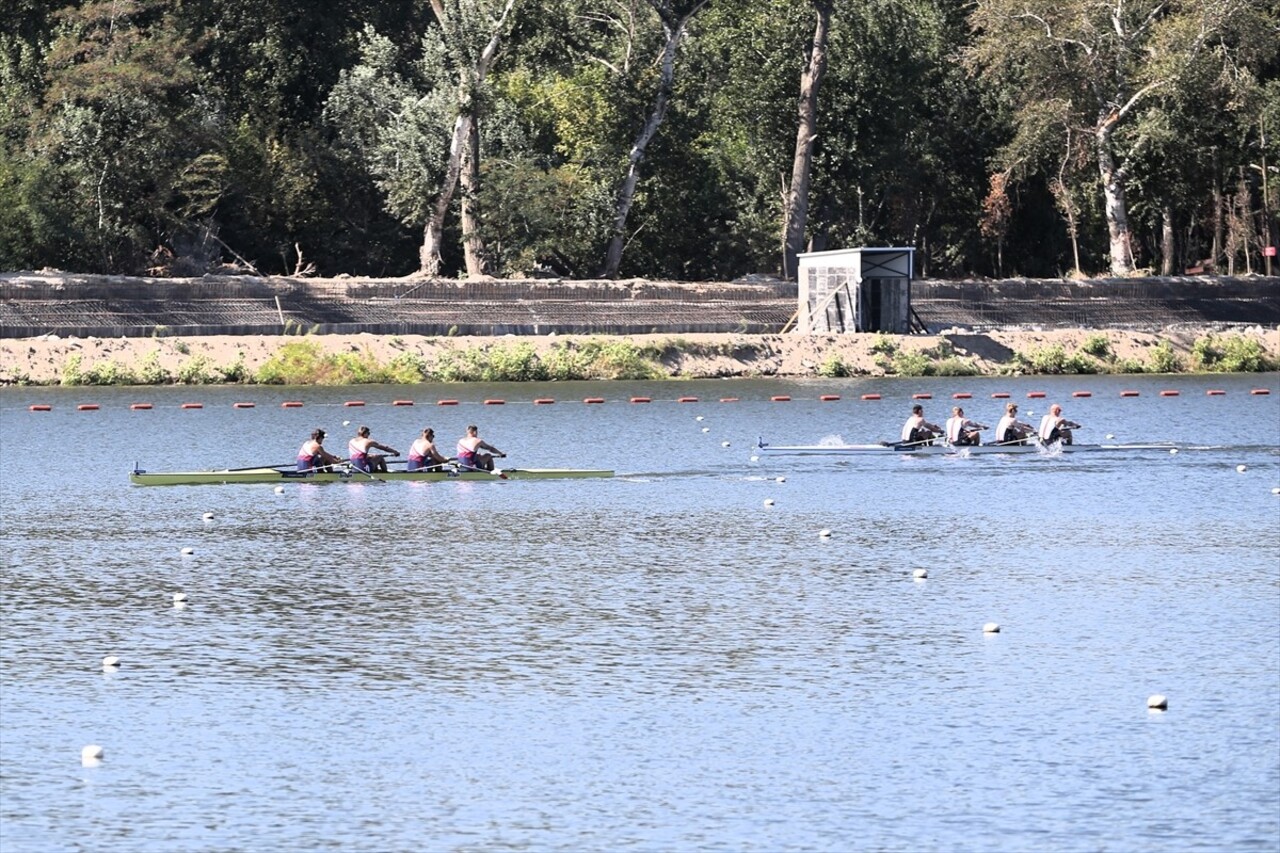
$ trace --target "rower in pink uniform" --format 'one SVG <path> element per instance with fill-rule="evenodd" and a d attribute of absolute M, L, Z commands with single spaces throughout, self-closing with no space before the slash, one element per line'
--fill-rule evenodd
<path fill-rule="evenodd" d="M 466 435 L 458 441 L 456 452 L 458 466 L 462 470 L 477 470 L 494 471 L 494 456 L 505 458 L 506 454 L 479 438 L 477 426 L 471 425 L 466 428 Z M 490 451 L 485 453 L 480 451 Z"/>

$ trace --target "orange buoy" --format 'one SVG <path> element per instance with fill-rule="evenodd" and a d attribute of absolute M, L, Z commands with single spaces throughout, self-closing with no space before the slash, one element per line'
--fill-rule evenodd
<path fill-rule="evenodd" d="M 97 404 L 81 404 L 77 406 L 77 411 L 96 411 L 101 407 Z"/>
<path fill-rule="evenodd" d="M 724 397 L 719 399 L 721 403 L 730 403 L 739 402 L 739 397 Z"/>
<path fill-rule="evenodd" d="M 344 407 L 361 407 L 365 406 L 365 401 L 348 401 L 344 403 Z"/>
<path fill-rule="evenodd" d="M 882 399 L 881 395 L 877 393 L 869 393 L 861 395 L 861 400 L 868 401 L 877 401 Z"/>
<path fill-rule="evenodd" d="M 551 398 L 540 398 L 532 401 L 536 405 L 547 405 L 554 404 L 555 400 Z"/>
<path fill-rule="evenodd" d="M 595 397 L 590 397 L 582 399 L 584 404 L 602 404 L 605 402 L 605 398 Z"/>
<path fill-rule="evenodd" d="M 1140 393 L 1135 390 L 1122 390 L 1120 393 L 1120 397 L 1124 398 L 1133 397 L 1139 397 Z"/>
<path fill-rule="evenodd" d="M 791 401 L 791 397 L 787 395 L 776 395 L 771 397 L 771 401 L 776 402 L 787 402 Z"/>
<path fill-rule="evenodd" d="M 455 399 L 442 399 L 437 401 L 437 406 L 457 406 L 459 403 L 459 401 Z"/>
<path fill-rule="evenodd" d="M 484 399 L 484 405 L 505 405 L 505 400 L 501 399 Z"/>
<path fill-rule="evenodd" d="M 912 395 L 912 399 L 923 400 L 932 400 L 932 393 L 917 393 Z"/>
<path fill-rule="evenodd" d="M 281 403 L 281 408 L 296 408 L 303 407 L 303 402 L 299 401 L 285 401 Z"/>
<path fill-rule="evenodd" d="M 841 399 L 840 395 L 833 395 L 830 394 L 826 395 L 820 395 L 819 400 L 825 402 L 838 401 Z"/>
<path fill-rule="evenodd" d="M 202 409 L 204 404 L 200 403 L 184 403 L 179 407 L 182 409 Z"/>
<path fill-rule="evenodd" d="M 694 403 L 698 402 L 698 398 L 693 396 L 682 396 L 677 399 L 677 403 Z"/>
<path fill-rule="evenodd" d="M 1046 392 L 1040 391 L 1033 391 L 1027 393 L 1027 398 L 1032 399 L 1041 399 L 1046 397 Z"/>
<path fill-rule="evenodd" d="M 1263 396 L 1271 394 L 1270 389 L 1262 388 L 1251 389 L 1251 395 L 1259 396 Z"/>
<path fill-rule="evenodd" d="M 1092 397 L 1092 393 L 1088 391 L 1076 391 L 1072 393 L 1072 398 L 1088 398 Z"/>
<path fill-rule="evenodd" d="M 1217 389 L 1210 389 L 1206 391 L 1206 396 L 1223 396 L 1226 394 L 1225 390 Z"/>
<path fill-rule="evenodd" d="M 238 409 L 248 409 L 255 408 L 256 403 L 250 402 L 237 402 L 233 404 L 233 408 Z"/>
<path fill-rule="evenodd" d="M 1006 392 L 995 392 L 990 395 L 992 399 L 1007 399 L 1011 397 L 1010 393 Z"/>
<path fill-rule="evenodd" d="M 1159 393 L 1161 397 L 1175 397 L 1180 396 L 1180 392 L 1176 390 L 1163 390 Z"/>
<path fill-rule="evenodd" d="M 972 393 L 962 392 L 953 393 L 952 398 L 955 399 L 972 399 Z"/>
<path fill-rule="evenodd" d="M 34 404 L 29 406 L 29 411 L 36 412 L 48 412 L 52 411 L 52 406 L 47 404 Z"/>
<path fill-rule="evenodd" d="M 412 400 L 394 400 L 391 405 L 397 407 L 406 406 L 413 406 L 414 404 Z"/>
<path fill-rule="evenodd" d="M 154 406 L 150 403 L 134 403 L 130 405 L 130 409 L 135 411 L 142 410 L 151 410 Z"/>
<path fill-rule="evenodd" d="M 631 403 L 651 403 L 651 398 L 647 397 L 640 397 L 631 397 L 630 400 Z"/>

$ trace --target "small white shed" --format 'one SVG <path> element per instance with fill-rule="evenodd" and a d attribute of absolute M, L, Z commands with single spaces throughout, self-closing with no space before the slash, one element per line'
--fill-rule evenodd
<path fill-rule="evenodd" d="M 910 283 L 913 277 L 914 248 L 864 248 L 804 253 L 798 255 L 799 315 L 797 327 L 801 333 L 846 332 L 882 332 L 907 335 L 911 329 Z"/>

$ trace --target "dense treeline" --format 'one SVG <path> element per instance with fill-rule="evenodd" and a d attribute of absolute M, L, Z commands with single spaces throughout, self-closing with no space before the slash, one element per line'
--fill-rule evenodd
<path fill-rule="evenodd" d="M 796 251 L 859 245 L 913 245 L 927 275 L 1173 272 L 1208 262 L 1225 273 L 1258 269 L 1280 234 L 1280 14 L 1273 0 L 803 0 L 83 0 L 7 0 L 0 37 L 0 268 L 58 268 L 89 272 L 194 274 L 226 264 L 272 273 L 563 275 L 728 279 L 752 272 L 792 272 Z"/>

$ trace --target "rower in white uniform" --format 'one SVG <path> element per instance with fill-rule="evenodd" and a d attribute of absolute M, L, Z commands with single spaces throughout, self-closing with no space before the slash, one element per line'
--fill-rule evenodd
<path fill-rule="evenodd" d="M 954 446 L 978 446 L 981 442 L 979 431 L 987 429 L 988 427 L 967 418 L 962 407 L 954 406 L 952 412 L 952 416 L 946 421 L 946 436 L 949 443 Z"/>
<path fill-rule="evenodd" d="M 1017 419 L 1018 407 L 1016 403 L 1011 402 L 1006 405 L 1005 414 L 997 424 L 995 435 L 995 444 L 1016 445 L 1025 444 L 1027 437 L 1036 432 L 1032 426 Z"/>
<path fill-rule="evenodd" d="M 930 442 L 937 437 L 943 434 L 943 429 L 937 425 L 926 421 L 923 415 L 923 405 L 915 404 L 912 408 L 912 414 L 905 422 L 902 429 L 900 439 L 902 444 L 924 444 Z"/>
<path fill-rule="evenodd" d="M 1082 428 L 1080 424 L 1065 419 L 1062 414 L 1062 407 L 1058 404 L 1053 404 L 1050 408 L 1048 413 L 1042 417 L 1039 427 L 1038 434 L 1041 441 L 1047 445 L 1058 440 L 1064 445 L 1071 445 L 1073 441 L 1072 429 Z"/>

